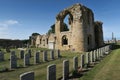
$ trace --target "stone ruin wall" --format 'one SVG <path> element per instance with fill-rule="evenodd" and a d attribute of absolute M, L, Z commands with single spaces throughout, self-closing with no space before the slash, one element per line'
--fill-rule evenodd
<path fill-rule="evenodd" d="M 68 8 L 67 8 L 62 11 L 56 16 L 55 29 L 55 34 L 46 35 L 42 35 L 36 36 L 38 37 L 34 40 L 35 44 L 36 47 L 49 48 L 49 43 L 51 43 L 53 44 L 55 49 L 66 50 L 70 50 L 78 52 L 85 51 L 87 51 L 104 45 L 103 40 L 103 39 L 102 22 L 98 21 L 95 22 L 94 19 L 94 15 L 92 11 L 88 8 L 80 4 L 76 4 L 72 6 Z M 70 26 L 69 31 L 61 31 L 63 30 L 63 26 L 64 20 L 67 15 L 69 16 L 69 24 Z M 32 39 L 31 41 L 33 42 Z"/>

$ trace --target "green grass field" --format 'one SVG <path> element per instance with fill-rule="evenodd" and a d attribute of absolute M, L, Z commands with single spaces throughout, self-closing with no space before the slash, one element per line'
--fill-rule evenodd
<path fill-rule="evenodd" d="M 54 60 L 49 60 L 48 62 L 41 62 L 40 64 L 36 64 L 35 66 L 34 62 L 34 58 L 32 57 L 30 60 L 31 66 L 29 66 L 25 68 L 19 68 L 12 71 L 6 72 L 4 72 L 0 73 L 0 80 L 19 80 L 19 78 L 20 74 L 30 71 L 34 71 L 35 73 L 35 80 L 46 80 L 47 66 L 51 64 L 56 64 L 56 68 L 57 72 L 56 71 L 57 75 L 57 79 L 61 77 L 62 77 L 62 70 L 63 60 L 68 59 L 70 63 L 69 62 L 70 66 L 70 72 L 72 72 L 73 68 L 73 58 L 74 56 L 78 56 L 79 62 L 80 62 L 80 53 L 72 53 L 68 51 L 63 51 L 61 52 L 62 58 L 58 59 L 57 58 Z M 9 59 L 10 53 L 5 53 L 5 61 L 1 62 L 0 63 L 0 69 L 7 67 L 5 68 L 7 68 L 11 67 L 9 66 L 10 64 Z M 23 59 L 18 59 L 18 66 L 21 66 L 19 67 L 23 66 Z M 18 58 L 19 56 L 19 51 L 17 50 L 15 50 L 17 55 Z M 42 61 L 42 54 L 40 54 L 40 60 Z M 35 48 L 34 50 L 33 48 L 34 52 L 33 50 L 32 54 L 33 52 L 32 56 L 33 56 L 35 52 Z M 41 49 L 36 49 L 36 50 L 40 50 Z M 49 54 L 48 57 L 49 59 Z M 80 63 L 78 64 L 80 65 Z"/>
<path fill-rule="evenodd" d="M 37 64 L 35 65 L 33 60 L 35 59 L 32 57 L 30 60 L 31 66 L 29 66 L 25 68 L 19 68 L 12 71 L 6 72 L 4 72 L 0 73 L 0 80 L 19 80 L 19 78 L 20 74 L 30 71 L 34 71 L 35 73 L 35 80 L 46 80 L 47 66 L 51 64 L 56 64 L 56 67 L 57 79 L 61 77 L 62 77 L 62 70 L 63 60 L 64 60 L 68 59 L 70 63 L 69 62 L 70 66 L 70 72 L 74 71 L 73 70 L 73 58 L 74 56 L 78 56 L 79 64 L 80 66 L 80 57 L 81 53 L 75 53 L 67 51 L 63 51 L 61 52 L 62 58 L 58 59 L 57 58 L 54 60 L 50 60 L 47 62 L 42 62 L 39 64 Z M 74 80 L 120 80 L 120 75 L 119 77 L 120 71 L 120 50 L 119 48 L 117 49 L 113 50 L 110 54 L 103 59 L 100 63 L 96 65 L 89 71 L 81 77 Z M 0 69 L 5 68 L 5 67 L 9 68 L 10 63 L 9 62 L 9 58 L 10 54 L 9 53 L 5 53 L 5 60 L 6 61 L 0 62 Z M 23 66 L 23 61 L 22 59 L 18 59 L 18 67 L 21 66 Z M 37 50 L 41 50 L 39 49 L 32 49 L 34 50 L 32 55 L 33 56 L 35 52 Z M 19 58 L 19 52 L 20 51 L 16 50 L 17 53 L 16 53 Z M 42 61 L 42 54 L 40 54 L 40 60 Z M 49 59 L 49 54 L 48 57 Z M 119 47 L 119 45 L 117 46 Z"/>
<path fill-rule="evenodd" d="M 120 80 L 120 49 L 116 49 L 114 50 L 107 56 L 105 57 L 107 58 L 105 58 L 91 70 L 87 72 L 84 76 L 79 79 L 80 80 Z"/>

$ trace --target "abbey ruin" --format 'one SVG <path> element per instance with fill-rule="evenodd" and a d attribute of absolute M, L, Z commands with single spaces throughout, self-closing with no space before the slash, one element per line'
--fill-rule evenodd
<path fill-rule="evenodd" d="M 88 8 L 83 5 L 79 4 L 76 4 L 70 7 L 65 9 L 59 13 L 56 17 L 55 28 L 55 32 L 54 34 L 52 33 L 48 35 L 44 35 L 32 36 L 30 37 L 31 41 L 31 45 L 33 45 L 37 47 L 53 49 L 68 50 L 76 51 L 77 52 L 86 51 L 100 47 L 104 45 L 103 36 L 102 24 L 104 24 L 100 21 L 94 21 L 94 15 L 91 9 Z M 63 28 L 64 20 L 66 16 L 69 16 L 68 21 L 69 19 L 69 31 L 64 31 Z"/>

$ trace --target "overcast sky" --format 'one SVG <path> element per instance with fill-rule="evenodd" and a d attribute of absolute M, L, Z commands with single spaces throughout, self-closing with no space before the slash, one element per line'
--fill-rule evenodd
<path fill-rule="evenodd" d="M 66 8 L 76 3 L 80 3 L 93 10 L 95 20 L 102 21 L 103 23 L 104 39 L 107 40 L 111 38 L 112 32 L 114 32 L 114 34 L 119 40 L 120 38 L 120 0 L 0 0 L 0 38 L 9 39 L 28 39 L 30 35 L 34 32 L 41 33 L 39 34 L 44 34 L 47 32 L 51 25 L 55 23 L 55 18 L 58 13 L 65 8 Z"/>

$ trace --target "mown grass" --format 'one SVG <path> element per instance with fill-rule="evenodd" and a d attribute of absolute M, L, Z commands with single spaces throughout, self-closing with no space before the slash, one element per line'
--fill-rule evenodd
<path fill-rule="evenodd" d="M 19 80 L 19 78 L 20 74 L 30 71 L 34 71 L 35 73 L 35 80 L 46 80 L 47 72 L 47 66 L 51 64 L 56 64 L 56 69 L 57 73 L 56 71 L 57 75 L 57 79 L 61 77 L 62 77 L 62 72 L 63 60 L 64 60 L 68 59 L 70 63 L 69 62 L 70 66 L 70 72 L 72 72 L 73 68 L 73 58 L 74 56 L 78 56 L 79 62 L 80 62 L 80 53 L 75 53 L 68 51 L 62 51 L 61 54 L 62 57 L 58 59 L 56 57 L 55 60 L 50 60 L 47 62 L 42 62 L 42 54 L 40 54 L 40 59 L 41 63 L 39 64 L 34 64 L 34 57 L 31 58 L 30 60 L 31 66 L 30 66 L 23 68 L 18 68 L 14 70 L 0 73 L 0 80 Z M 0 68 L 5 68 L 3 67 L 9 68 L 10 66 L 10 60 L 9 62 L 10 53 L 5 53 L 5 61 L 1 62 L 0 63 Z M 18 66 L 23 66 L 23 59 L 18 59 Z M 32 49 L 32 55 L 33 57 L 35 52 L 35 51 L 40 50 L 42 49 Z M 17 57 L 19 57 L 19 50 L 17 50 L 15 49 Z M 48 54 L 48 59 L 50 59 L 49 55 Z M 78 64 L 80 65 L 80 63 Z"/>
<path fill-rule="evenodd" d="M 84 76 L 79 79 L 80 80 L 120 80 L 120 49 L 114 49 L 116 50 L 114 50 L 107 56 L 105 57 L 107 58 L 105 58 L 91 70 L 84 75 Z M 118 48 L 119 45 L 117 45 L 117 48 Z"/>

